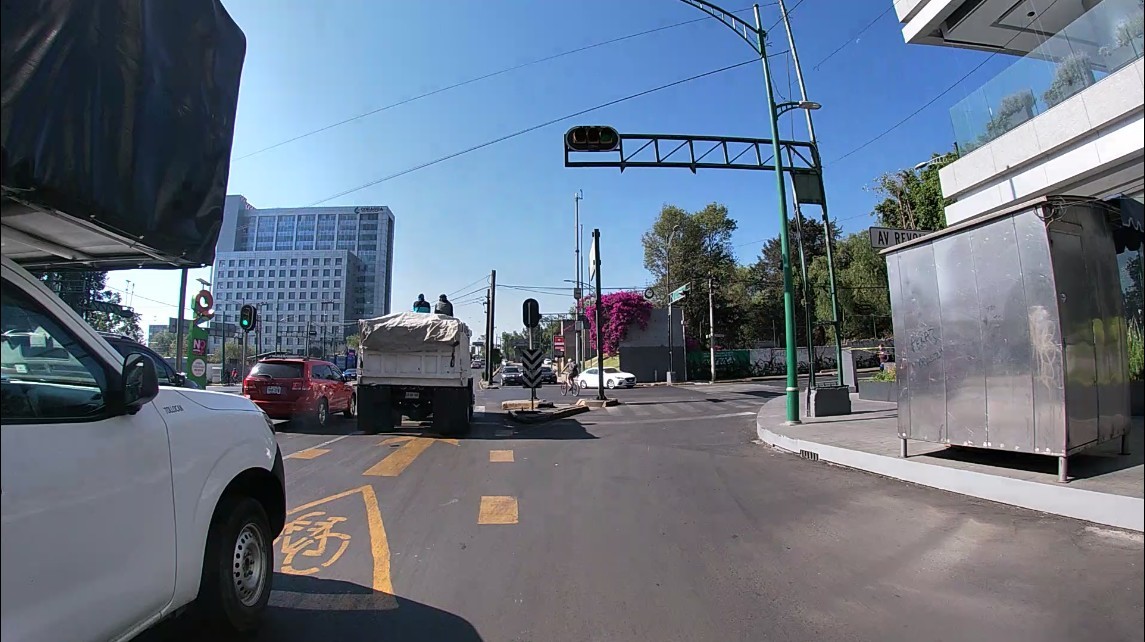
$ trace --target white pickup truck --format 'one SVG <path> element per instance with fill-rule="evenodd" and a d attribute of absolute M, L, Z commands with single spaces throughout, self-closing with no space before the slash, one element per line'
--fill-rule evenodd
<path fill-rule="evenodd" d="M 359 429 L 368 434 L 391 431 L 401 424 L 403 416 L 418 422 L 432 417 L 432 429 L 442 435 L 460 435 L 468 433 L 471 424 L 475 397 L 470 359 L 470 330 L 463 321 L 447 315 L 407 312 L 401 312 L 359 322 L 360 338 L 357 390 Z"/>
<path fill-rule="evenodd" d="M 244 396 L 160 386 L 152 359 L 136 352 L 123 357 L 36 278 L 4 256 L 2 260 L 0 320 L 0 448 L 2 489 L 0 543 L 3 600 L 0 609 L 0 639 L 25 642 L 75 640 L 126 640 L 196 600 L 206 618 L 224 629 L 248 631 L 256 627 L 271 593 L 274 542 L 285 521 L 285 489 L 282 459 L 269 418 Z"/>

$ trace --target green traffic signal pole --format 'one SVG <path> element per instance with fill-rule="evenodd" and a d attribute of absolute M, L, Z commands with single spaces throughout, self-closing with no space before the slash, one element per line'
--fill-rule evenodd
<path fill-rule="evenodd" d="M 768 115 L 772 133 L 772 147 L 774 158 L 780 231 L 781 259 L 782 267 L 786 365 L 786 419 L 789 424 L 800 423 L 797 347 L 795 323 L 792 275 L 785 184 L 779 138 L 778 115 L 774 98 L 772 81 L 758 3 L 753 8 L 758 51 L 763 67 Z"/>

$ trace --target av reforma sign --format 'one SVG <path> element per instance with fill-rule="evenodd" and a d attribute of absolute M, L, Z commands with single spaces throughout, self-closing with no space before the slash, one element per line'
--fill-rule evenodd
<path fill-rule="evenodd" d="M 926 235 L 930 231 L 879 227 L 869 227 L 869 233 L 870 243 L 874 249 L 883 249 L 897 245 L 920 237 Z"/>

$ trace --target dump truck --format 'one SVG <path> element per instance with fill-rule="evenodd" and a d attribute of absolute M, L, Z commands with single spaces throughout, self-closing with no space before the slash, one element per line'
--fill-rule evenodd
<path fill-rule="evenodd" d="M 455 317 L 439 314 L 401 312 L 359 321 L 360 343 L 358 351 L 359 366 L 357 376 L 358 428 L 367 435 L 394 431 L 406 417 L 413 421 L 432 420 L 432 432 L 451 436 L 467 434 L 470 428 L 475 400 L 473 379 L 469 356 L 471 332 L 467 325 Z"/>

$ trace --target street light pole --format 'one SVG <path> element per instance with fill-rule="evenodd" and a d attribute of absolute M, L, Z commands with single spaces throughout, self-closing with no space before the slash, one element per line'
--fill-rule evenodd
<path fill-rule="evenodd" d="M 779 140 L 778 116 L 774 99 L 772 81 L 766 50 L 765 37 L 760 16 L 759 5 L 755 4 L 753 8 L 758 48 L 764 73 L 765 91 L 769 120 L 772 131 L 771 141 L 774 158 L 778 209 L 780 217 L 780 241 L 782 273 L 784 292 L 783 296 L 785 324 L 786 380 L 786 419 L 788 424 L 796 424 L 800 422 L 797 370 L 798 365 L 795 327 L 793 290 L 788 223 L 786 208 L 786 194 Z"/>
<path fill-rule="evenodd" d="M 841 326 L 837 294 L 837 283 L 834 270 L 832 229 L 829 220 L 824 187 L 822 162 L 819 154 L 811 110 L 804 110 L 809 138 L 812 145 L 813 164 L 818 174 L 820 189 L 822 193 L 821 213 L 826 237 L 825 242 L 829 284 L 829 295 L 831 307 L 833 332 L 835 336 L 837 385 L 844 386 L 843 375 L 841 335 Z M 791 55 L 802 102 L 808 100 L 805 84 L 789 20 L 789 16 L 784 0 L 777 0 L 787 35 Z M 814 354 L 808 356 L 814 369 Z"/>

